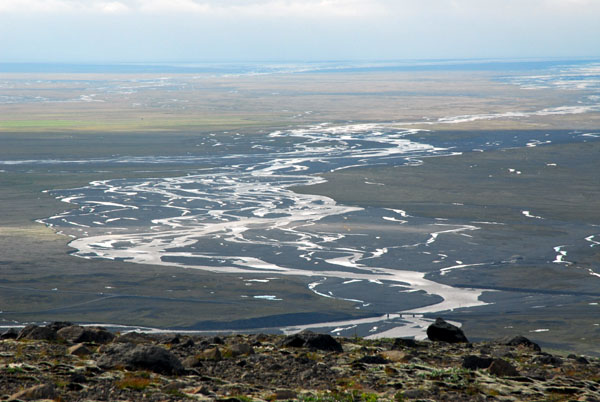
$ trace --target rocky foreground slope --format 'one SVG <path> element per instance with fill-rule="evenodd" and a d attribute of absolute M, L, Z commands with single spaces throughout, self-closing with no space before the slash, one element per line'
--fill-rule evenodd
<path fill-rule="evenodd" d="M 455 328 L 439 321 L 428 330 L 431 341 L 420 342 L 407 339 L 366 340 L 359 338 L 333 338 L 328 335 L 305 333 L 289 336 L 257 334 L 216 337 L 177 335 L 150 335 L 141 333 L 113 334 L 100 327 L 86 327 L 56 322 L 43 327 L 29 326 L 19 331 L 8 331 L 0 337 L 0 399 L 5 400 L 105 401 L 170 401 L 193 400 L 248 401 L 252 400 L 357 401 L 600 401 L 600 360 L 581 356 L 560 357 L 542 352 L 538 345 L 522 337 L 472 344 Z"/>

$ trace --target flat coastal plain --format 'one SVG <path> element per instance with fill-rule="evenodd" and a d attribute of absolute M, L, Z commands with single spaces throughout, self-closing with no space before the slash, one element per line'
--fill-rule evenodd
<path fill-rule="evenodd" d="M 352 167 L 318 174 L 328 182 L 294 188 L 295 193 L 328 196 L 339 204 L 361 208 L 387 208 L 425 219 L 485 228 L 468 232 L 474 247 L 464 246 L 457 251 L 466 260 L 444 265 L 448 270 L 427 270 L 427 279 L 457 288 L 480 288 L 483 306 L 433 313 L 462 323 L 473 339 L 485 339 L 520 332 L 550 348 L 597 354 L 600 257 L 599 235 L 580 246 L 553 242 L 584 233 L 580 225 L 600 225 L 599 196 L 600 144 L 594 134 L 600 130 L 600 111 L 592 107 L 580 110 L 582 99 L 597 96 L 595 90 L 550 87 L 531 90 L 503 77 L 526 75 L 521 71 L 377 71 L 373 72 L 285 74 L 257 76 L 221 76 L 178 74 L 26 74 L 4 73 L 0 75 L 0 303 L 2 326 L 54 320 L 162 328 L 258 331 L 318 322 L 348 321 L 407 309 L 399 305 L 397 310 L 358 307 L 352 297 L 324 297 L 308 285 L 316 281 L 313 276 L 239 274 L 103 259 L 84 259 L 71 256 L 70 238 L 37 221 L 78 207 L 58 200 L 48 190 L 79 188 L 102 180 L 182 177 L 212 168 L 205 156 L 245 154 L 242 143 L 230 140 L 237 134 L 259 139 L 275 132 L 319 125 L 379 124 L 415 130 L 410 140 L 451 150 L 451 144 L 466 144 L 479 138 L 523 139 L 521 146 L 455 152 L 443 157 L 415 157 L 408 163 Z M 344 233 L 364 230 L 351 216 L 342 224 L 327 223 L 329 231 Z M 506 259 L 486 260 L 481 244 L 501 250 Z M 529 137 L 542 138 L 547 134 L 563 140 L 528 142 Z M 530 249 L 539 249 L 534 259 L 527 257 Z M 170 158 L 168 163 L 157 163 L 156 157 Z M 286 295 L 277 301 L 263 296 Z M 468 264 L 469 257 L 486 265 Z"/>

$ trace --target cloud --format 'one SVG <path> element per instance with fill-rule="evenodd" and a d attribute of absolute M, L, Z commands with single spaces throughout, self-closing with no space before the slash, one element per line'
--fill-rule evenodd
<path fill-rule="evenodd" d="M 383 14 L 385 10 L 378 1 L 352 0 L 318 0 L 292 1 L 279 0 L 275 1 L 259 1 L 243 4 L 238 4 L 222 7 L 220 8 L 219 12 L 232 12 L 237 14 L 258 17 L 282 17 L 286 16 L 318 18 L 329 17 L 369 17 L 378 14 Z"/>
<path fill-rule="evenodd" d="M 533 18 L 537 14 L 555 13 L 558 17 L 561 13 L 599 14 L 600 10 L 600 1 L 596 0 L 417 0 L 117 0 L 113 1 L 99 0 L 0 0 L 0 13 L 27 14 L 45 13 L 49 14 L 96 13 L 102 14 L 129 13 L 136 15 L 178 14 L 187 15 L 261 17 L 259 18 L 282 17 L 324 18 L 333 17 L 343 18 L 404 17 L 418 15 L 439 14 L 470 16 L 475 17 L 483 15 L 527 15 Z"/>
<path fill-rule="evenodd" d="M 3 13 L 29 14 L 34 13 L 60 13 L 69 11 L 73 9 L 74 4 L 69 4 L 73 2 L 62 0 L 4 0 L 0 2 L 0 12 Z"/>
<path fill-rule="evenodd" d="M 128 6 L 120 2 L 114 1 L 112 2 L 100 2 L 94 5 L 96 10 L 102 13 L 113 14 L 118 14 L 127 12 L 131 9 Z"/>
<path fill-rule="evenodd" d="M 140 12 L 153 14 L 158 13 L 198 13 L 205 14 L 210 12 L 213 8 L 212 4 L 205 2 L 201 2 L 190 0 L 139 0 L 134 3 L 135 8 Z"/>
<path fill-rule="evenodd" d="M 597 39 L 600 35 L 600 0 L 0 0 L 0 39 L 0 50 L 3 60 L 84 60 L 186 60 L 273 59 L 359 59 L 494 57 L 529 57 L 598 56 Z"/>
<path fill-rule="evenodd" d="M 219 16 L 272 17 L 290 16 L 295 17 L 312 17 L 316 18 L 331 17 L 362 17 L 385 14 L 386 10 L 384 2 L 377 0 L 249 0 L 245 1 L 235 0 L 126 0 L 114 1 L 87 0 L 0 0 L 0 13 L 6 13 L 26 15 L 45 13 L 57 15 L 79 13 L 122 13 L 129 12 L 142 15 L 171 14 Z"/>
<path fill-rule="evenodd" d="M 79 0 L 0 0 L 0 13 L 23 15 L 49 14 L 54 15 L 65 15 L 77 13 L 104 14 L 108 14 L 123 13 L 129 11 L 130 7 L 124 2 L 119 1 Z"/>

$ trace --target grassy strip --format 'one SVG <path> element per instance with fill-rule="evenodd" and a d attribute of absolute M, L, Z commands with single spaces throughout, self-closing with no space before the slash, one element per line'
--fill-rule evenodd
<path fill-rule="evenodd" d="M 154 118 L 146 118 L 128 119 L 119 118 L 115 119 L 109 116 L 107 119 L 99 120 L 44 119 L 20 120 L 0 120 L 0 132 L 16 131 L 21 132 L 30 132 L 65 131 L 69 132 L 74 131 L 94 132 L 101 131 L 105 133 L 116 132 L 154 131 L 189 130 L 234 130 L 249 128 L 264 127 L 265 123 L 277 126 L 286 124 L 275 116 L 214 116 L 203 118 L 195 118 L 179 117 L 158 119 Z"/>

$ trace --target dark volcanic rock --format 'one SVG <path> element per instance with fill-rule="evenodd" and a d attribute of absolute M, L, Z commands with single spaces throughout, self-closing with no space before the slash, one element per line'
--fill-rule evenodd
<path fill-rule="evenodd" d="M 281 346 L 288 347 L 303 347 L 305 343 L 305 341 L 299 334 L 295 334 L 293 335 L 288 336 L 281 342 Z"/>
<path fill-rule="evenodd" d="M 327 334 L 322 334 L 306 333 L 306 345 L 307 347 L 325 351 L 342 352 L 343 350 L 341 344 L 331 336 Z"/>
<path fill-rule="evenodd" d="M 472 370 L 481 369 L 485 369 L 489 367 L 493 362 L 493 358 L 489 357 L 481 357 L 472 355 L 468 355 L 463 357 L 462 367 L 468 369 Z"/>
<path fill-rule="evenodd" d="M 387 364 L 391 362 L 381 356 L 375 355 L 366 355 L 368 356 L 364 356 L 356 361 L 356 362 L 366 364 Z"/>
<path fill-rule="evenodd" d="M 327 334 L 317 334 L 309 331 L 305 331 L 300 333 L 286 337 L 282 342 L 281 345 L 287 347 L 305 347 L 325 351 L 342 352 L 343 350 L 341 344 L 331 336 Z"/>
<path fill-rule="evenodd" d="M 217 336 L 216 336 L 212 338 L 211 341 L 212 344 L 223 345 L 224 343 L 223 339 Z"/>
<path fill-rule="evenodd" d="M 66 327 L 73 326 L 74 324 L 70 322 L 62 321 L 55 321 L 45 326 L 55 331 L 59 331 L 61 329 Z"/>
<path fill-rule="evenodd" d="M 9 329 L 0 335 L 0 340 L 9 339 L 15 339 L 18 337 L 19 333 L 19 331 L 14 328 L 11 328 Z"/>
<path fill-rule="evenodd" d="M 180 374 L 185 371 L 179 359 L 171 353 L 159 346 L 147 345 L 136 345 L 125 343 L 116 343 L 102 348 L 102 355 L 98 360 L 98 366 L 102 368 L 113 368 L 121 366 L 130 369 L 141 369 L 148 370 L 163 374 Z"/>
<path fill-rule="evenodd" d="M 420 346 L 418 342 L 413 339 L 407 338 L 396 338 L 393 343 L 392 348 L 394 350 L 398 350 L 404 348 L 415 348 Z"/>
<path fill-rule="evenodd" d="M 497 376 L 502 377 L 516 377 L 520 375 L 520 374 L 513 365 L 506 361 L 502 359 L 494 359 L 489 368 L 490 373 Z"/>
<path fill-rule="evenodd" d="M 523 346 L 531 349 L 535 351 L 542 351 L 539 345 L 531 341 L 524 336 L 518 335 L 520 336 L 509 337 L 503 338 L 498 341 L 501 344 L 509 346 Z"/>
<path fill-rule="evenodd" d="M 49 327 L 42 327 L 35 325 L 28 325 L 21 330 L 16 340 L 24 340 L 22 339 L 31 340 L 43 340 L 50 341 L 57 340 L 57 335 L 56 331 Z"/>
<path fill-rule="evenodd" d="M 466 337 L 461 329 L 453 325 L 448 323 L 441 318 L 437 318 L 436 321 L 427 328 L 427 334 L 428 338 L 432 341 L 439 341 L 451 343 L 467 343 L 468 341 Z"/>
<path fill-rule="evenodd" d="M 100 327 L 84 327 L 75 325 L 62 328 L 57 332 L 58 336 L 72 343 L 83 343 L 81 342 L 103 344 L 111 342 L 115 336 L 104 328 Z"/>
<path fill-rule="evenodd" d="M 562 359 L 558 357 L 548 354 L 543 354 L 539 356 L 536 356 L 533 360 L 534 364 L 553 365 L 551 366 L 557 367 L 561 366 L 563 363 Z"/>
<path fill-rule="evenodd" d="M 70 382 L 75 383 L 85 383 L 87 382 L 87 378 L 83 375 L 79 373 L 75 373 L 70 376 Z"/>
<path fill-rule="evenodd" d="M 574 359 L 577 363 L 585 365 L 588 365 L 590 361 L 583 356 L 575 356 Z"/>

